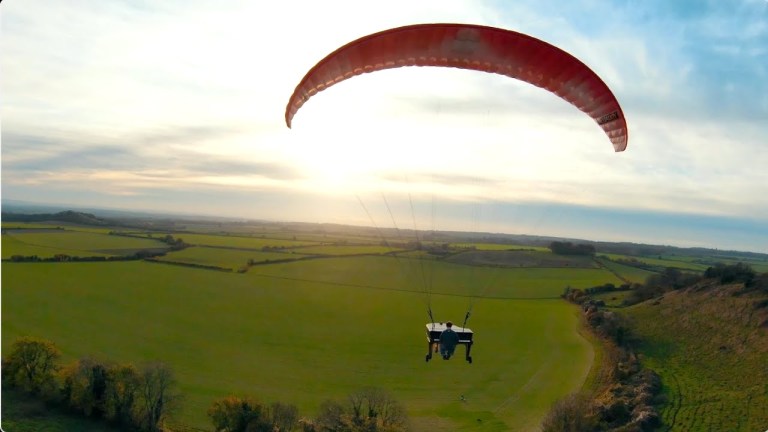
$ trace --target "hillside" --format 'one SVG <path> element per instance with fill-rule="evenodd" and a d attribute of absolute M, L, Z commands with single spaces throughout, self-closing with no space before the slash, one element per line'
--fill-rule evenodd
<path fill-rule="evenodd" d="M 768 297 L 763 289 L 745 293 L 742 284 L 721 285 L 712 280 L 704 280 L 688 288 L 666 293 L 660 298 L 653 299 L 623 310 L 631 318 L 634 334 L 639 340 L 638 346 L 644 366 L 653 369 L 661 375 L 667 400 L 661 411 L 664 426 L 661 430 L 710 431 L 761 431 L 768 428 Z"/>
<path fill-rule="evenodd" d="M 2 220 L 5 222 L 61 222 L 91 226 L 107 226 L 114 223 L 90 213 L 79 212 L 70 210 L 54 213 L 50 213 L 30 214 L 2 212 Z"/>

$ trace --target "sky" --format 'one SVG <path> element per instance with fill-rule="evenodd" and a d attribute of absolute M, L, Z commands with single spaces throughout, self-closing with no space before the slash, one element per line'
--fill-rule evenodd
<path fill-rule="evenodd" d="M 320 2 L 259 2 L 240 0 L 5 0 L 0 7 L 0 99 L 2 119 L 2 198 L 41 203 L 316 223 L 344 223 L 385 227 L 494 232 L 768 252 L 768 0 L 650 0 L 641 2 L 584 0 Z M 346 42 L 392 27 L 431 22 L 455 22 L 494 26 L 525 33 L 553 44 L 582 60 L 605 81 L 619 100 L 629 125 L 628 150 L 616 154 L 600 128 L 577 108 L 539 88 L 504 76 L 447 68 L 402 68 L 357 76 L 318 94 L 302 107 L 289 130 L 284 123 L 285 106 L 296 85 L 314 64 Z"/>

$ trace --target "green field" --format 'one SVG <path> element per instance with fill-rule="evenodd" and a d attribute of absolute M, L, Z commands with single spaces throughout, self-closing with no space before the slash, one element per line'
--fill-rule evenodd
<path fill-rule="evenodd" d="M 46 223 L 26 222 L 7 222 L 3 221 L 0 225 L 2 226 L 2 229 L 52 229 L 63 228 L 63 224 Z"/>
<path fill-rule="evenodd" d="M 533 250 L 541 252 L 548 252 L 550 248 L 542 247 L 510 244 L 492 243 L 454 243 L 450 245 L 459 248 L 473 248 L 477 250 L 489 250 L 493 251 L 514 250 Z"/>
<path fill-rule="evenodd" d="M 641 340 L 640 350 L 644 357 L 644 364 L 661 374 L 667 401 L 661 412 L 665 426 L 662 430 L 695 432 L 702 431 L 762 431 L 768 427 L 768 331 L 760 327 L 768 315 L 765 311 L 755 310 L 751 296 L 734 296 L 725 290 L 717 289 L 710 292 L 669 292 L 659 301 L 650 301 L 622 310 L 634 320 L 636 336 Z"/>
<path fill-rule="evenodd" d="M 2 346 L 6 351 L 16 337 L 27 335 L 51 339 L 61 348 L 67 362 L 87 355 L 108 361 L 167 361 L 175 371 L 184 400 L 174 424 L 211 430 L 205 411 L 213 400 L 232 394 L 296 404 L 303 416 L 312 416 L 323 399 L 343 400 L 349 393 L 371 385 L 385 388 L 407 407 L 413 430 L 535 431 L 554 400 L 585 385 L 593 359 L 601 353 L 579 334 L 579 309 L 558 299 L 566 287 L 579 288 L 644 281 L 653 272 L 599 258 L 554 255 L 545 248 L 443 241 L 475 250 L 442 257 L 427 249 L 394 254 L 366 229 L 324 231 L 313 226 L 295 231 L 245 225 L 228 233 L 219 224 L 194 232 L 168 232 L 194 246 L 156 258 L 161 262 L 2 263 Z M 745 309 L 744 300 L 727 295 L 718 301 L 733 303 L 712 309 L 667 295 L 660 305 L 643 304 L 625 309 L 636 323 L 645 365 L 661 372 L 669 401 L 661 411 L 669 430 L 752 430 L 768 419 L 768 392 L 765 373 L 767 342 L 733 324 L 741 315 L 717 316 L 714 311 Z M 167 248 L 160 240 L 167 232 L 136 231 L 137 237 L 107 235 L 109 229 L 35 224 L 3 224 L 2 258 L 17 254 L 49 257 L 58 254 L 77 256 L 118 255 L 145 249 Z M 448 363 L 438 358 L 425 364 L 424 326 L 429 305 L 436 320 L 462 321 L 469 306 L 473 313 L 468 325 L 475 330 L 474 363 L 469 366 L 460 355 Z M 12 409 L 4 408 L 4 425 L 26 430 L 102 429 L 98 425 L 47 412 L 11 393 Z M 636 258 L 659 269 L 670 266 L 695 272 L 707 268 L 702 259 L 730 258 L 670 256 Z M 630 290 L 596 295 L 616 307 Z M 220 267 L 234 272 L 222 272 L 178 266 L 171 263 Z M 712 337 L 712 324 L 729 329 L 725 336 Z M 722 372 L 727 370 L 760 371 L 758 377 Z M 753 269 L 764 264 L 755 257 Z M 609 254 L 612 259 L 633 257 Z M 404 242 L 392 234 L 391 242 Z"/>
<path fill-rule="evenodd" d="M 55 229 L 15 230 L 3 228 L 5 232 L 2 236 L 2 258 L 7 259 L 14 255 L 36 255 L 42 258 L 51 257 L 58 254 L 83 257 L 91 256 L 129 255 L 143 249 L 166 249 L 168 245 L 156 240 L 110 235 L 105 233 L 65 229 L 61 230 Z"/>
<path fill-rule="evenodd" d="M 633 283 L 644 283 L 649 276 L 657 273 L 631 266 L 620 264 L 610 260 L 601 258 L 596 259 L 609 270 L 620 276 L 628 282 Z"/>
<path fill-rule="evenodd" d="M 233 270 L 237 270 L 246 266 L 251 259 L 254 262 L 265 262 L 290 259 L 296 259 L 305 256 L 291 251 L 285 252 L 265 252 L 235 249 L 194 246 L 178 251 L 171 252 L 161 257 L 156 258 L 160 261 L 166 261 L 209 266 L 215 266 Z"/>
<path fill-rule="evenodd" d="M 611 274 L 597 269 L 484 269 L 435 263 L 431 301 L 436 320 L 462 320 L 473 283 L 490 284 L 488 291 L 500 296 L 523 298 L 553 298 L 534 300 L 481 299 L 475 303 L 470 326 L 477 332 L 472 366 L 459 358 L 446 362 L 439 359 L 425 364 L 424 324 L 428 318 L 418 262 L 390 257 L 352 257 L 322 259 L 254 267 L 247 274 L 227 273 L 144 262 L 3 264 L 2 343 L 5 350 L 17 336 L 32 335 L 56 341 L 68 361 L 88 354 L 102 359 L 137 362 L 160 359 L 172 365 L 185 398 L 177 422 L 210 429 L 205 411 L 213 400 L 230 394 L 252 394 L 263 400 L 295 403 L 304 415 L 312 415 L 322 399 L 342 399 L 349 393 L 371 384 L 388 389 L 407 406 L 416 430 L 535 430 L 553 400 L 581 387 L 594 355 L 590 344 L 578 335 L 577 308 L 556 298 L 566 281 L 581 280 L 585 286 L 607 282 Z"/>
<path fill-rule="evenodd" d="M 472 250 L 453 255 L 446 260 L 450 262 L 461 264 L 470 264 L 484 266 L 519 267 L 558 268 L 597 268 L 598 266 L 593 257 L 582 255 L 560 255 L 547 251 L 511 250 L 500 250 L 492 251 Z"/>
<path fill-rule="evenodd" d="M 216 246 L 259 250 L 265 247 L 278 247 L 287 248 L 319 244 L 319 242 L 303 241 L 284 239 L 220 235 L 197 234 L 189 233 L 173 233 L 174 238 L 180 238 L 185 242 L 192 245 L 209 246 Z M 154 234 L 155 237 L 162 236 L 161 234 Z"/>
<path fill-rule="evenodd" d="M 250 275 L 278 279 L 320 282 L 341 285 L 388 290 L 405 290 L 457 296 L 514 299 L 556 299 L 562 294 L 566 286 L 585 288 L 606 283 L 621 284 L 620 280 L 608 271 L 601 269 L 561 268 L 491 268 L 450 264 L 442 261 L 370 256 L 311 260 L 300 263 L 289 263 L 255 267 L 248 271 Z"/>
<path fill-rule="evenodd" d="M 297 248 L 292 249 L 298 253 L 313 255 L 333 255 L 331 256 L 348 255 L 375 254 L 384 254 L 396 252 L 403 249 L 400 249 L 386 246 L 372 245 L 328 245 L 324 246 L 317 246 Z"/>
<path fill-rule="evenodd" d="M 653 257 L 625 255 L 608 253 L 600 253 L 599 256 L 605 256 L 613 260 L 636 260 L 640 262 L 654 267 L 659 270 L 662 270 L 669 267 L 676 268 L 686 271 L 704 272 L 709 266 L 704 264 L 698 263 L 691 259 L 680 256 L 657 256 Z"/>

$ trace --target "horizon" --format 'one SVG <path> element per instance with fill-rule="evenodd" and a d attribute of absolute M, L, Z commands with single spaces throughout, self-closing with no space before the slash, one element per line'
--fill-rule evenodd
<path fill-rule="evenodd" d="M 235 215 L 166 212 L 156 209 L 127 209 L 92 206 L 76 206 L 58 203 L 41 203 L 19 200 L 10 200 L 2 199 L 2 211 L 6 212 L 5 207 L 9 205 L 24 209 L 39 208 L 57 212 L 68 211 L 91 213 L 97 216 L 99 212 L 112 213 L 126 213 L 125 217 L 176 218 L 190 222 L 195 222 L 196 218 L 213 221 L 223 221 L 227 223 L 261 223 L 323 225 L 323 224 L 373 229 L 399 230 L 411 232 L 415 228 L 399 226 L 382 227 L 363 221 L 359 223 L 330 222 L 281 219 L 249 218 Z M 492 236 L 528 237 L 597 243 L 634 244 L 638 245 L 667 247 L 683 249 L 703 249 L 727 252 L 749 253 L 764 254 L 768 255 L 768 251 L 738 249 L 723 247 L 713 247 L 667 243 L 656 243 L 618 238 L 606 239 L 558 235 L 544 232 L 536 233 L 508 232 L 503 231 L 454 229 L 445 227 L 440 229 L 434 228 L 419 228 L 419 232 L 443 232 L 465 234 L 486 234 Z M 44 214 L 45 210 L 37 213 L 16 212 L 16 214 Z M 105 218 L 118 218 L 121 216 L 101 215 Z M 131 212 L 136 216 L 130 216 Z"/>
<path fill-rule="evenodd" d="M 55 4 L 31 0 L 9 3 L 0 10 L 3 47 L 2 197 L 10 199 L 143 211 L 201 214 L 230 214 L 253 219 L 551 236 L 768 253 L 768 121 L 768 1 L 736 0 L 728 2 L 614 2 L 608 7 L 588 1 L 471 1 L 306 4 L 299 6 L 246 4 L 236 1 L 172 0 L 158 4 L 127 1 Z M 284 105 L 303 76 L 318 60 L 347 42 L 389 28 L 425 22 L 463 22 L 515 30 L 553 44 L 578 58 L 596 72 L 616 95 L 627 119 L 630 139 L 626 152 L 615 153 L 599 127 L 579 110 L 542 89 L 503 76 L 448 68 L 409 67 L 356 76 L 314 96 L 297 114 L 290 130 L 284 125 Z"/>

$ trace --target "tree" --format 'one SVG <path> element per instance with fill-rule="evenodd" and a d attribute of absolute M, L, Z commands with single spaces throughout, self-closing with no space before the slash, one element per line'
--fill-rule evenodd
<path fill-rule="evenodd" d="M 134 419 L 133 414 L 137 400 L 139 384 L 139 375 L 135 367 L 131 365 L 113 365 L 108 370 L 108 376 L 107 385 L 104 397 L 105 418 L 120 425 L 129 426 L 134 425 Z"/>
<path fill-rule="evenodd" d="M 405 428 L 407 419 L 404 408 L 387 392 L 381 388 L 369 387 L 353 393 L 349 397 L 350 405 L 352 410 L 353 422 L 360 426 L 364 425 L 370 427 L 375 424 L 374 430 L 398 430 Z"/>
<path fill-rule="evenodd" d="M 752 282 L 756 275 L 756 272 L 748 265 L 740 262 L 732 265 L 718 264 L 713 267 L 709 267 L 705 272 L 705 277 L 710 278 L 720 278 L 720 283 L 725 284 L 737 282 L 742 282 L 748 285 Z"/>
<path fill-rule="evenodd" d="M 261 431 L 270 432 L 274 429 L 272 424 L 269 420 L 266 410 L 261 403 L 250 397 L 242 397 L 230 396 L 223 399 L 215 401 L 209 409 L 208 414 L 217 432 L 259 432 Z"/>
<path fill-rule="evenodd" d="M 343 431 L 349 429 L 345 429 L 345 409 L 339 402 L 331 400 L 327 400 L 321 403 L 315 423 L 317 430 L 336 431 Z"/>
<path fill-rule="evenodd" d="M 348 398 L 348 405 L 344 405 L 335 401 L 326 401 L 321 404 L 319 412 L 315 422 L 302 424 L 305 430 L 333 431 L 342 432 L 392 432 L 403 431 L 407 429 L 407 417 L 405 409 L 385 390 L 373 387 L 369 387 L 350 394 Z"/>
<path fill-rule="evenodd" d="M 269 414 L 270 421 L 274 429 L 280 432 L 291 431 L 297 426 L 299 417 L 298 409 L 295 405 L 278 402 L 275 402 L 270 405 Z"/>
<path fill-rule="evenodd" d="M 267 407 L 251 397 L 242 397 L 230 396 L 214 402 L 208 410 L 208 414 L 217 432 L 282 432 L 294 430 L 298 423 L 298 409 L 293 405 L 276 402 Z"/>
<path fill-rule="evenodd" d="M 57 360 L 62 356 L 57 347 L 51 341 L 28 337 L 24 337 L 15 341 L 11 347 L 10 353 L 4 362 L 2 370 L 7 383 L 11 385 L 32 393 L 47 396 L 52 396 L 56 388 L 55 379 L 55 374 L 59 367 Z"/>
<path fill-rule="evenodd" d="M 563 255 L 585 255 L 592 256 L 596 253 L 596 249 L 594 245 L 586 244 L 574 244 L 570 242 L 566 242 L 552 241 L 549 247 L 552 252 L 556 254 Z"/>
<path fill-rule="evenodd" d="M 147 363 L 141 370 L 138 377 L 138 383 L 136 407 L 136 418 L 139 425 L 145 430 L 153 432 L 161 430 L 161 423 L 166 419 L 170 412 L 173 404 L 179 397 L 174 391 L 175 381 L 170 367 L 163 363 Z"/>
<path fill-rule="evenodd" d="M 62 375 L 64 383 L 62 390 L 64 401 L 69 407 L 87 416 L 102 417 L 104 413 L 105 397 L 107 388 L 108 372 L 107 366 L 90 358 L 83 358 L 64 369 Z"/>

